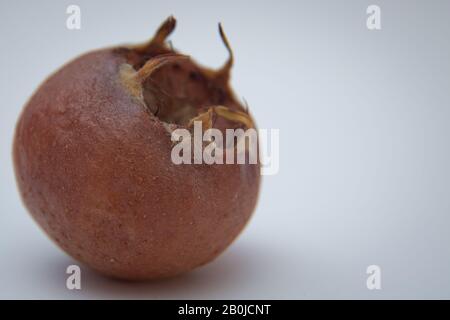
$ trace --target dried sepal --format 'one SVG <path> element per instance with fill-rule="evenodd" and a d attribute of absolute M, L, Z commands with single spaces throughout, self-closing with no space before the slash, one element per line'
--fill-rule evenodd
<path fill-rule="evenodd" d="M 137 71 L 129 64 L 124 64 L 120 66 L 119 75 L 122 82 L 129 92 L 140 101 L 145 104 L 144 100 L 143 91 L 143 84 L 146 79 L 151 76 L 151 74 L 164 65 L 170 63 L 184 59 L 188 59 L 189 57 L 185 55 L 178 54 L 172 53 L 167 54 L 163 54 L 150 59 Z"/>
<path fill-rule="evenodd" d="M 205 112 L 200 114 L 194 118 L 189 121 L 188 127 L 191 128 L 195 121 L 201 121 L 204 130 L 212 128 L 213 124 L 213 116 L 214 114 L 227 120 L 243 124 L 247 128 L 254 128 L 253 122 L 251 118 L 247 113 L 230 109 L 224 106 L 215 106 L 210 108 Z"/>
<path fill-rule="evenodd" d="M 195 117 L 190 120 L 188 124 L 188 128 L 192 128 L 193 127 L 195 122 L 198 121 L 202 122 L 202 128 L 204 131 L 209 129 L 212 128 L 213 124 L 213 113 L 214 109 L 213 108 L 209 108 L 206 112 L 202 113 Z"/>
<path fill-rule="evenodd" d="M 213 108 L 215 109 L 214 110 L 217 115 L 222 117 L 228 120 L 244 124 L 247 128 L 254 128 L 254 126 L 253 122 L 251 118 L 247 113 L 239 111 L 232 110 L 224 106 L 217 106 Z"/>
<path fill-rule="evenodd" d="M 161 67 L 166 64 L 185 59 L 189 59 L 189 56 L 173 53 L 169 53 L 167 54 L 163 54 L 150 59 L 136 72 L 135 79 L 142 84 L 151 74 Z"/>
<path fill-rule="evenodd" d="M 221 23 L 219 23 L 218 27 L 220 36 L 227 50 L 229 55 L 228 59 L 225 63 L 220 69 L 215 72 L 215 77 L 219 79 L 220 79 L 226 83 L 229 81 L 230 75 L 231 70 L 234 62 L 234 55 L 227 37 L 224 31 Z"/>
<path fill-rule="evenodd" d="M 165 46 L 165 41 L 174 30 L 176 26 L 176 20 L 173 16 L 169 16 L 160 26 L 152 38 L 147 42 L 143 44 L 134 46 L 133 49 L 138 52 L 147 52 L 151 47 L 156 46 L 161 46 L 161 47 Z"/>

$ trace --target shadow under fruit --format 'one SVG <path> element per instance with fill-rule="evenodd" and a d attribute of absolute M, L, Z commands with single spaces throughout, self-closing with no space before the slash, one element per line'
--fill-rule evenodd
<path fill-rule="evenodd" d="M 221 253 L 239 234 L 249 219 L 255 207 L 260 183 L 259 164 L 208 164 L 174 165 L 171 160 L 171 131 L 178 127 L 192 130 L 192 120 L 201 120 L 203 126 L 221 130 L 252 127 L 254 123 L 247 110 L 236 99 L 229 85 L 229 78 L 233 57 L 227 40 L 220 27 L 220 34 L 231 56 L 220 70 L 203 68 L 187 57 L 179 54 L 166 44 L 165 40 L 175 27 L 175 20 L 171 16 L 160 27 L 150 42 L 134 46 L 120 46 L 87 53 L 64 66 L 41 85 L 24 108 L 16 128 L 13 152 L 15 171 L 19 189 L 26 207 L 37 222 L 60 247 L 73 257 L 105 275 L 126 279 L 153 279 L 177 275 L 209 262 Z"/>

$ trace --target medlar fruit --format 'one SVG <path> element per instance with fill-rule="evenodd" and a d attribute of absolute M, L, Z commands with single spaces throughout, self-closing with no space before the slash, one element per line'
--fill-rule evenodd
<path fill-rule="evenodd" d="M 260 164 L 208 164 L 176 165 L 171 160 L 171 132 L 177 128 L 192 130 L 192 121 L 199 120 L 207 128 L 215 128 L 221 130 L 254 127 L 253 119 L 235 97 L 229 85 L 230 70 L 233 63 L 232 51 L 219 24 L 219 30 L 230 56 L 225 65 L 220 70 L 211 70 L 200 66 L 189 58 L 179 54 L 165 41 L 175 27 L 175 19 L 170 17 L 160 27 L 151 41 L 140 45 L 115 47 L 87 53 L 64 66 L 45 81 L 26 104 L 16 127 L 13 154 L 17 182 L 23 200 L 30 213 L 47 234 L 68 254 L 103 274 L 118 278 L 139 280 L 173 276 L 203 265 L 218 256 L 238 235 L 249 219 L 256 204 L 260 181 Z"/>

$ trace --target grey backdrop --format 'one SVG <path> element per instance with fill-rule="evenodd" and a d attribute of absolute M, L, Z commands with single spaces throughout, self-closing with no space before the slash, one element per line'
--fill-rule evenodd
<path fill-rule="evenodd" d="M 2 1 L 0 5 L 0 98 L 0 162 L 0 298 L 391 298 L 450 298 L 450 168 L 450 127 L 450 1 L 128 1 Z M 222 21 L 236 56 L 232 82 L 237 92 L 246 98 L 260 128 L 280 128 L 281 139 L 279 175 L 265 177 L 258 207 L 250 224 L 233 246 L 214 262 L 186 276 L 154 283 L 132 284 L 108 280 L 82 267 L 82 291 L 68 291 L 65 286 L 65 267 L 75 262 L 49 241 L 27 214 L 18 197 L 11 164 L 11 144 L 15 123 L 22 106 L 45 77 L 68 60 L 88 50 L 125 42 L 138 42 L 148 39 L 163 20 L 172 13 L 178 20 L 178 26 L 171 39 L 175 47 L 191 55 L 203 64 L 218 68 L 228 56 L 218 36 L 217 22 Z M 82 14 L 82 30 L 72 32 L 66 28 L 66 7 L 70 4 L 80 5 Z M 382 31 L 369 31 L 366 27 L 366 9 L 371 3 L 381 6 Z M 378 264 L 382 271 L 382 290 L 369 291 L 366 287 L 366 266 Z"/>

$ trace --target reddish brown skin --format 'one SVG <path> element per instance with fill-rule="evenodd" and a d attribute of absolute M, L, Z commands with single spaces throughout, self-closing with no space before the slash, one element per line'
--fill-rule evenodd
<path fill-rule="evenodd" d="M 169 134 L 160 120 L 151 113 L 126 90 L 119 78 L 119 65 L 131 61 L 124 47 L 87 53 L 65 66 L 43 83 L 25 107 L 17 125 L 13 150 L 16 178 L 23 201 L 34 219 L 61 248 L 73 257 L 105 275 L 123 279 L 136 280 L 163 278 L 181 274 L 209 262 L 219 255 L 240 233 L 248 221 L 255 207 L 260 183 L 259 165 L 174 165 L 170 158 L 172 145 Z M 233 96 L 228 84 L 214 83 L 210 72 L 189 60 L 178 63 L 178 72 L 194 69 L 203 77 L 204 87 L 218 87 L 225 95 L 225 105 L 235 110 L 244 110 Z M 225 122 L 221 126 L 232 127 L 236 125 Z"/>

